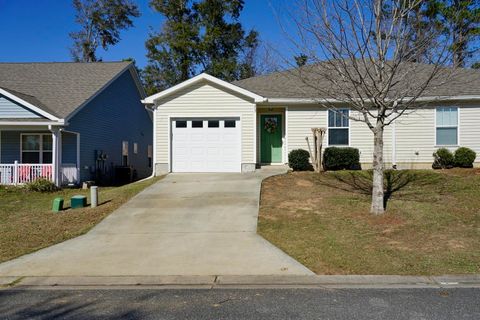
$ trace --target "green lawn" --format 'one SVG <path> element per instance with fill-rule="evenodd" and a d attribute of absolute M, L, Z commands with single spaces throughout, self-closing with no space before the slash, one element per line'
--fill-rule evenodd
<path fill-rule="evenodd" d="M 65 199 L 64 207 L 70 207 L 70 196 L 78 194 L 86 195 L 89 203 L 89 190 L 75 189 L 66 189 L 52 193 L 27 192 L 20 188 L 10 187 L 0 187 L 0 262 L 8 260 L 69 239 L 85 233 L 105 217 L 140 191 L 159 180 L 159 177 L 118 187 L 99 187 L 99 206 L 95 208 L 70 209 L 57 213 L 51 212 L 52 200 L 56 197 L 61 197 Z"/>
<path fill-rule="evenodd" d="M 369 213 L 370 197 L 370 172 L 364 171 L 351 172 L 347 171 L 323 173 L 297 172 L 269 178 L 263 183 L 258 233 L 318 274 L 379 274 L 426 275 L 480 273 L 480 169 L 454 169 L 444 171 L 397 171 L 388 173 L 387 186 L 391 193 L 387 205 L 387 213 L 382 216 L 373 216 Z"/>

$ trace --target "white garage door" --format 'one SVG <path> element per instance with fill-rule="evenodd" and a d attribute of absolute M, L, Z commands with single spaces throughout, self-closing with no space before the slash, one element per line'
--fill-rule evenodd
<path fill-rule="evenodd" d="M 172 120 L 172 172 L 241 172 L 241 148 L 240 125 L 240 118 L 213 119 L 204 118 L 200 119 L 178 119 Z"/>

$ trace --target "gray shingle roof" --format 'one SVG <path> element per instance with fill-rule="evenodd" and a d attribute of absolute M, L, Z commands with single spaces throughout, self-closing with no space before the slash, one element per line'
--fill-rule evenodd
<path fill-rule="evenodd" d="M 71 62 L 59 63 L 54 62 L 52 63 L 0 63 L 0 87 L 26 101 L 58 117 L 62 118 L 66 117 L 102 88 L 111 80 L 132 63 L 130 62 L 109 62 L 87 63 L 75 63 Z"/>
<path fill-rule="evenodd" d="M 309 99 L 336 98 L 332 95 L 340 95 L 345 91 L 353 92 L 354 88 L 348 83 L 342 83 L 341 79 L 336 79 L 340 85 L 336 88 L 332 88 L 332 82 L 321 75 L 325 74 L 325 67 L 318 64 L 311 64 L 303 67 L 245 79 L 233 82 L 233 84 L 267 98 L 300 98 Z M 453 96 L 480 95 L 480 70 L 443 68 L 438 73 L 428 90 L 427 89 L 421 96 Z M 398 81 L 395 90 L 410 91 L 414 92 L 426 79 L 431 74 L 433 66 L 425 64 L 410 63 L 405 65 L 406 76 Z M 329 74 L 334 78 L 335 72 L 333 71 Z M 326 96 L 327 91 L 333 94 Z M 301 80 L 301 77 L 308 80 Z"/>

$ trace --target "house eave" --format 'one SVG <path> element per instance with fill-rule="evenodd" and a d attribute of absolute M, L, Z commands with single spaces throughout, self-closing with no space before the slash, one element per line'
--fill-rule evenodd
<path fill-rule="evenodd" d="M 66 124 L 64 120 L 65 119 L 60 119 L 57 121 L 47 121 L 49 120 L 43 121 L 22 121 L 24 120 L 16 121 L 9 121 L 1 120 L 0 118 L 0 125 L 3 126 L 65 126 Z"/>
<path fill-rule="evenodd" d="M 348 102 L 342 100 L 329 98 L 325 99 L 317 98 L 319 99 L 311 98 L 267 98 L 261 102 L 256 103 L 261 106 L 264 105 L 266 106 L 283 104 L 294 105 L 317 104 L 343 104 Z M 459 95 L 457 96 L 436 96 L 420 97 L 415 99 L 415 101 L 422 102 L 447 102 L 451 101 L 453 102 L 457 101 L 461 102 L 480 101 L 480 95 Z M 406 97 L 402 100 L 406 101 L 414 99 L 410 97 Z"/>
<path fill-rule="evenodd" d="M 211 83 L 236 93 L 243 96 L 252 99 L 256 103 L 262 103 L 266 101 L 266 98 L 263 97 L 250 91 L 205 73 L 202 73 L 190 79 L 176 85 L 170 88 L 145 98 L 141 102 L 147 105 L 153 105 L 157 101 L 161 99 L 166 98 L 171 95 L 181 90 L 198 83 L 204 81 Z"/>

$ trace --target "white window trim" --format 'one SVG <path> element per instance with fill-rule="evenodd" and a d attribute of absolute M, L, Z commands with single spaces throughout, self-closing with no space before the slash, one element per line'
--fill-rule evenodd
<path fill-rule="evenodd" d="M 351 111 L 350 108 L 339 108 L 336 110 L 327 109 L 326 119 L 327 125 L 326 124 L 327 129 L 326 142 L 326 146 L 337 147 L 350 147 L 351 145 L 351 122 L 350 115 Z M 329 124 L 329 112 L 331 111 L 337 113 L 337 111 L 341 111 L 342 110 L 347 110 L 348 112 L 348 117 L 347 115 L 348 121 L 348 127 L 330 127 Z M 335 144 L 329 144 L 329 141 L 330 129 L 348 129 L 348 144 L 339 144 L 341 145 Z"/>
<path fill-rule="evenodd" d="M 33 152 L 39 153 L 39 164 L 44 164 L 43 159 L 43 153 L 46 152 L 52 152 L 52 165 L 54 160 L 53 157 L 53 144 L 52 146 L 52 150 L 44 150 L 43 147 L 43 136 L 51 136 L 52 138 L 52 144 L 53 142 L 53 135 L 50 133 L 21 133 L 20 136 L 20 163 L 24 164 L 23 163 L 23 152 L 28 152 L 35 153 Z M 39 146 L 40 146 L 39 150 L 23 150 L 23 136 L 25 135 L 36 135 L 40 136 Z"/>
<path fill-rule="evenodd" d="M 460 108 L 457 106 L 439 106 L 435 108 L 434 120 L 435 124 L 434 132 L 435 140 L 435 147 L 441 148 L 448 147 L 458 147 L 461 145 L 460 142 Z M 456 127 L 450 126 L 439 126 L 437 123 L 437 113 L 439 108 L 456 108 L 457 110 L 457 123 Z M 451 145 L 447 144 L 447 145 L 438 144 L 437 137 L 437 128 L 456 128 L 457 130 L 457 144 Z"/>

